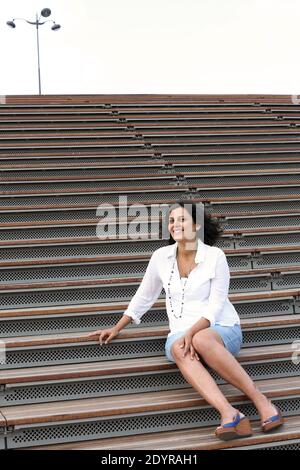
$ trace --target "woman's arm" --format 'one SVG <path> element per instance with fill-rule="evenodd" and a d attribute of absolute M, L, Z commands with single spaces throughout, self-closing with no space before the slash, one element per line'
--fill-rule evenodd
<path fill-rule="evenodd" d="M 142 315 L 149 310 L 158 297 L 162 290 L 163 284 L 161 277 L 159 275 L 158 268 L 157 264 L 159 263 L 159 253 L 154 252 L 150 259 L 145 273 L 140 285 L 124 313 L 125 314 L 132 318 L 133 321 L 139 325 Z"/>

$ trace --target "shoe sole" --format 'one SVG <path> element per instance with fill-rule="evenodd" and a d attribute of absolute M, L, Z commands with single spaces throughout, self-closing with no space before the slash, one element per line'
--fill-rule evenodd
<path fill-rule="evenodd" d="M 222 440 L 226 441 L 234 439 L 239 439 L 244 438 L 251 437 L 253 434 L 250 422 L 247 418 L 242 418 L 238 425 L 234 428 L 226 430 L 226 428 L 215 432 L 216 437 L 217 437 Z"/>

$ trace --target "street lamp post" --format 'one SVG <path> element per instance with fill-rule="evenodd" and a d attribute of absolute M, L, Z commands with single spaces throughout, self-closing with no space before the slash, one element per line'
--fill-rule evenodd
<path fill-rule="evenodd" d="M 36 27 L 37 41 L 37 49 L 38 71 L 39 94 L 41 95 L 41 83 L 40 60 L 40 56 L 39 33 L 39 27 L 44 24 L 48 22 L 52 22 L 53 24 L 54 25 L 50 28 L 54 31 L 58 31 L 61 27 L 60 25 L 56 23 L 52 20 L 40 21 L 42 17 L 46 18 L 50 16 L 51 15 L 51 11 L 49 8 L 45 8 L 41 11 L 40 16 L 36 12 L 36 20 L 34 21 L 30 21 L 23 18 L 15 18 L 11 21 L 7 21 L 7 25 L 12 28 L 16 27 L 15 21 L 17 20 L 21 20 L 26 22 L 31 25 L 33 25 Z"/>

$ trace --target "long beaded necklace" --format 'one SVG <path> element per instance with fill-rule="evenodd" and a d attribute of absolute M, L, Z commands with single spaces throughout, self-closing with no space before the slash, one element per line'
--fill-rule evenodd
<path fill-rule="evenodd" d="M 188 277 L 185 280 L 183 284 L 182 290 L 181 309 L 179 316 L 176 316 L 171 299 L 170 286 L 172 280 L 175 267 L 176 255 L 175 255 L 172 268 L 171 270 L 170 277 L 168 283 L 167 292 L 171 309 L 171 311 L 176 319 L 182 318 L 184 302 L 185 292 L 185 288 L 188 278 Z M 190 268 L 188 275 L 189 277 L 191 270 Z M 191 265 L 192 266 L 193 262 Z"/>

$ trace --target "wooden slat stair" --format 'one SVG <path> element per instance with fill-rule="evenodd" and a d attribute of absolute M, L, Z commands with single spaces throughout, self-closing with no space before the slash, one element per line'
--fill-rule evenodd
<path fill-rule="evenodd" d="M 300 235 L 298 218 L 300 214 L 299 150 L 300 106 L 292 103 L 289 95 L 99 95 L 55 96 L 9 96 L 0 108 L 0 253 L 1 339 L 6 347 L 7 364 L 0 365 L 0 448 L 57 449 L 159 449 L 164 450 L 286 448 L 300 448 L 300 366 L 292 359 L 300 329 Z M 184 381 L 175 364 L 168 363 L 164 355 L 164 342 L 168 331 L 163 298 L 157 300 L 139 327 L 131 326 L 109 345 L 100 347 L 94 338 L 87 338 L 87 333 L 95 329 L 113 324 L 126 308 L 130 297 L 141 281 L 141 272 L 134 267 L 140 264 L 143 272 L 154 249 L 162 246 L 159 229 L 149 240 L 146 220 L 140 222 L 145 239 L 131 241 L 125 236 L 99 239 L 93 232 L 98 222 L 95 210 L 101 202 L 118 206 L 118 195 L 128 196 L 128 204 L 170 204 L 180 197 L 203 202 L 207 210 L 225 226 L 219 245 L 224 251 L 231 266 L 231 286 L 229 297 L 240 313 L 245 343 L 238 359 L 262 390 L 282 409 L 287 421 L 283 428 L 266 435 L 261 432 L 256 411 L 243 394 L 212 372 L 226 396 L 252 419 L 255 433 L 251 438 L 226 443 L 218 441 L 212 434 L 219 421 L 218 414 Z M 87 270 L 89 266 L 101 269 L 108 265 L 116 267 L 115 274 L 98 271 L 92 275 Z M 124 229 L 129 219 L 119 221 Z"/>

